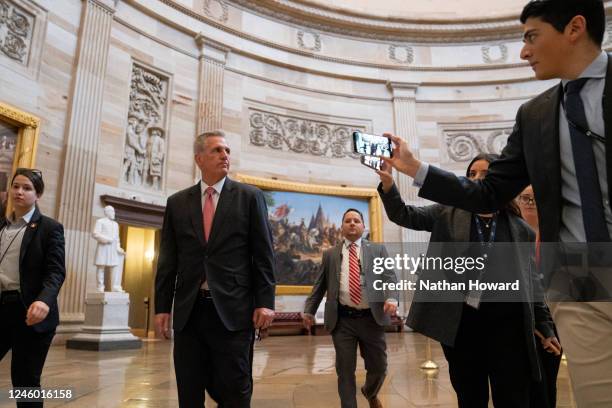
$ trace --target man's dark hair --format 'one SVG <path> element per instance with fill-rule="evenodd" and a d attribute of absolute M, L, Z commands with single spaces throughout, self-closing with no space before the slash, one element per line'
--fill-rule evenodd
<path fill-rule="evenodd" d="M 605 31 L 606 23 L 606 18 L 603 0 L 531 0 L 524 8 L 519 19 L 523 25 L 528 18 L 538 18 L 545 22 L 550 24 L 559 32 L 564 32 L 566 26 L 575 16 L 580 15 L 585 18 L 587 31 L 590 37 L 595 44 L 601 47 Z"/>
<path fill-rule="evenodd" d="M 344 213 L 342 217 L 342 222 L 344 222 L 344 219 L 347 213 L 350 212 L 355 212 L 359 214 L 363 224 L 364 223 L 365 223 L 363 215 L 359 210 L 352 208 L 348 208 Z"/>

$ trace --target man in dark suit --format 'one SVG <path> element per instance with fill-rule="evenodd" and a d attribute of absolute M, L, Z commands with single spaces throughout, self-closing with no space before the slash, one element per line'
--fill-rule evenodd
<path fill-rule="evenodd" d="M 169 320 L 174 301 L 173 325 L 174 331 L 174 360 L 180 407 L 203 407 L 205 389 L 222 407 L 249 407 L 252 393 L 251 365 L 254 328 L 267 329 L 274 316 L 275 285 L 272 238 L 264 195 L 259 189 L 229 179 L 230 151 L 223 132 L 215 131 L 199 135 L 194 143 L 195 160 L 202 173 L 202 182 L 169 197 L 164 218 L 156 280 L 155 317 L 156 330 L 164 337 L 170 338 Z"/>
<path fill-rule="evenodd" d="M 385 290 L 376 280 L 388 283 L 397 282 L 394 270 L 384 269 L 381 274 L 373 271 L 374 258 L 387 258 L 388 254 L 384 245 L 372 243 L 362 238 L 364 227 L 362 214 L 357 209 L 348 209 L 343 216 L 341 231 L 344 238 L 340 244 L 324 252 L 319 275 L 306 302 L 303 316 L 304 324 L 309 329 L 314 323 L 314 316 L 323 297 L 327 294 L 327 300 L 325 304 L 325 327 L 331 333 L 336 353 L 336 369 L 338 377 L 338 388 L 342 408 L 357 408 L 355 372 L 357 344 L 364 359 L 367 373 L 365 384 L 361 390 L 372 408 L 379 408 L 383 406 L 377 396 L 386 376 L 387 365 L 386 344 L 384 326 L 391 324 L 389 316 L 395 315 L 397 308 L 397 300 L 394 291 Z"/>
<path fill-rule="evenodd" d="M 609 57 L 601 48 L 606 22 L 602 0 L 541 0 L 527 3 L 521 15 L 524 31 L 524 45 L 520 57 L 529 62 L 538 79 L 560 78 L 562 82 L 522 105 L 517 114 L 515 127 L 499 160 L 492 163 L 484 181 L 470 181 L 421 162 L 414 157 L 402 139 L 389 135 L 396 145 L 393 159 L 385 160 L 398 170 L 414 178 L 423 198 L 477 213 L 493 212 L 512 199 L 531 183 L 537 203 L 542 243 L 597 243 L 609 246 L 612 227 L 612 212 L 610 206 L 612 189 L 612 64 Z M 567 358 L 577 404 L 581 407 L 612 407 L 612 350 L 609 346 L 612 335 L 612 302 L 561 302 L 551 308 Z M 584 280 L 566 279 L 563 283 L 567 292 L 590 293 Z M 553 265 L 558 259 L 543 259 L 544 272 L 555 273 L 576 266 L 566 259 L 565 266 Z M 609 281 L 612 273 L 601 275 Z"/>

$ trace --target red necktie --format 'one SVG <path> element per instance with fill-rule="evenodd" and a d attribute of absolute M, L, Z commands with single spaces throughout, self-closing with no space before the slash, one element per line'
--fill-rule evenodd
<path fill-rule="evenodd" d="M 208 187 L 205 192 L 205 196 L 206 195 L 204 204 L 203 213 L 204 235 L 207 242 L 209 239 L 210 231 L 212 226 L 215 210 L 213 199 L 213 195 L 215 191 L 213 187 Z"/>
<path fill-rule="evenodd" d="M 357 255 L 356 249 L 356 245 L 354 242 L 349 245 L 349 293 L 351 301 L 355 304 L 359 305 L 361 301 L 360 269 L 359 263 L 359 259 Z"/>

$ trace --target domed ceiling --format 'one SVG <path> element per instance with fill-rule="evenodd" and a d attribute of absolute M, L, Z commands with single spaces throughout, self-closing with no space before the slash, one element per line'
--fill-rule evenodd
<path fill-rule="evenodd" d="M 371 0 L 302 0 L 297 2 L 350 14 L 359 14 L 372 17 L 413 20 L 446 21 L 496 19 L 502 17 L 517 17 L 528 0 L 394 0 L 375 1 Z"/>

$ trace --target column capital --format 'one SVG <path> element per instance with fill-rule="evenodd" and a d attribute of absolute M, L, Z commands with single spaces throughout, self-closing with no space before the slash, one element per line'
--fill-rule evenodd
<path fill-rule="evenodd" d="M 94 5 L 96 5 L 108 11 L 109 13 L 114 14 L 116 10 L 117 4 L 118 4 L 120 0 L 81 0 L 85 3 L 88 3 Z"/>
<path fill-rule="evenodd" d="M 198 47 L 200 53 L 199 58 L 209 58 L 219 62 L 225 64 L 228 56 L 231 50 L 230 48 L 219 42 L 211 39 L 205 36 L 200 32 L 194 36 L 194 40 Z"/>
<path fill-rule="evenodd" d="M 402 98 L 415 99 L 417 90 L 421 84 L 413 82 L 406 82 L 388 81 L 386 85 L 388 89 L 392 92 L 394 98 Z"/>

